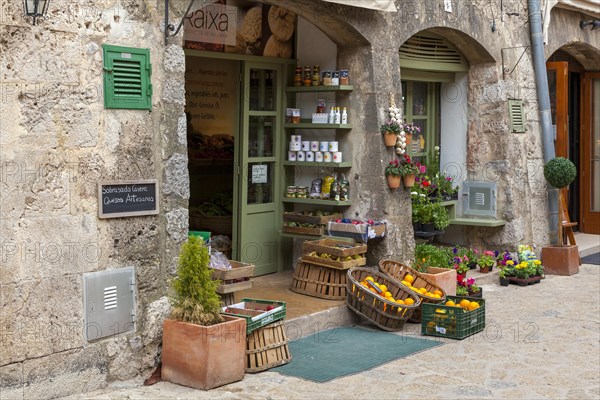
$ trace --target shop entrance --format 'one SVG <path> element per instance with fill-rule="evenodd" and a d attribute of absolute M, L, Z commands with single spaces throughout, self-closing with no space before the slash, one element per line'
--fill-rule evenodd
<path fill-rule="evenodd" d="M 279 249 L 278 223 L 280 210 L 277 196 L 280 192 L 277 164 L 281 147 L 278 142 L 282 127 L 281 108 L 282 67 L 276 64 L 191 56 L 186 56 L 186 113 L 188 120 L 188 141 L 190 184 L 190 230 L 211 231 L 213 248 L 221 251 L 231 259 L 254 264 L 256 276 L 278 271 Z"/>
<path fill-rule="evenodd" d="M 594 89 L 599 84 L 598 73 L 586 72 L 584 68 L 566 52 L 558 50 L 549 60 L 547 67 L 551 105 L 552 121 L 555 131 L 555 148 L 556 156 L 570 159 L 578 168 L 578 178 L 564 190 L 570 218 L 580 224 L 576 228 L 584 233 L 595 234 L 600 234 L 600 186 L 598 182 L 600 163 L 600 147 L 596 145 L 600 130 L 596 115 L 594 111 L 598 103 L 593 100 L 599 96 L 600 88 Z"/>

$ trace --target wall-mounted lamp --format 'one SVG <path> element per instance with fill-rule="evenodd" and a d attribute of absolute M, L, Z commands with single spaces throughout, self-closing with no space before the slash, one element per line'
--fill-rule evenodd
<path fill-rule="evenodd" d="M 592 31 L 596 29 L 600 28 L 600 20 L 585 21 L 581 20 L 579 25 L 582 30 L 585 26 L 592 25 L 591 31 L 592 29 Z"/>
<path fill-rule="evenodd" d="M 169 0 L 165 0 L 165 45 L 167 45 L 169 36 L 176 36 L 182 28 L 184 21 L 185 16 L 188 14 L 195 0 L 191 0 L 178 26 L 176 30 L 174 25 L 169 23 Z"/>
<path fill-rule="evenodd" d="M 47 11 L 49 6 L 50 0 L 24 0 L 24 5 L 25 15 L 33 18 L 33 25 L 35 25 L 37 17 L 41 17 L 43 18 Z"/>

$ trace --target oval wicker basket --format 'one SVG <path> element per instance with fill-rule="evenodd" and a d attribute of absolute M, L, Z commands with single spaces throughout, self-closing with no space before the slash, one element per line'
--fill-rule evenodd
<path fill-rule="evenodd" d="M 446 292 L 440 287 L 432 282 L 423 275 L 414 269 L 397 261 L 389 260 L 381 260 L 379 263 L 379 270 L 390 277 L 397 282 L 398 285 L 405 287 L 401 282 L 407 274 L 412 275 L 415 279 L 413 283 L 413 287 L 424 288 L 429 292 L 433 293 L 433 291 L 438 290 L 442 292 L 442 295 L 440 299 L 429 297 L 408 288 L 407 289 L 416 294 L 420 299 L 422 303 L 429 303 L 438 304 L 446 301 Z M 422 308 L 420 305 L 411 316 L 410 321 L 420 323 L 421 321 L 421 312 Z"/>
<path fill-rule="evenodd" d="M 388 331 L 397 331 L 401 329 L 405 323 L 420 306 L 420 300 L 418 296 L 404 286 L 395 281 L 387 275 L 370 268 L 355 267 L 348 270 L 346 305 L 356 313 L 382 329 Z M 359 284 L 368 276 L 372 276 L 377 283 L 385 284 L 392 295 L 394 299 L 403 299 L 412 298 L 415 304 L 411 305 L 403 305 L 391 302 L 367 289 Z"/>

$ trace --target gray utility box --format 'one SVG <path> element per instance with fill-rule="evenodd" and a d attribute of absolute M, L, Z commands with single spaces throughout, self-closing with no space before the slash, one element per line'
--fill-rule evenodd
<path fill-rule="evenodd" d="M 83 288 L 85 319 L 85 336 L 87 341 L 91 341 L 125 332 L 134 330 L 135 326 L 136 293 L 135 286 L 135 272 L 132 266 L 118 269 L 83 274 Z"/>

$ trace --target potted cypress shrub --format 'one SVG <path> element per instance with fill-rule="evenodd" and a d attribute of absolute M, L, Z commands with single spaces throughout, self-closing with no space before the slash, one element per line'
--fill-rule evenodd
<path fill-rule="evenodd" d="M 542 262 L 544 266 L 545 273 L 559 275 L 572 275 L 579 272 L 579 259 L 578 246 L 574 245 L 563 245 L 562 222 L 564 220 L 563 211 L 564 202 L 562 194 L 559 194 L 560 200 L 558 210 L 558 225 L 557 227 L 558 245 L 547 246 L 542 248 Z M 577 170 L 574 164 L 568 159 L 561 157 L 556 157 L 548 162 L 544 167 L 544 175 L 549 184 L 561 191 L 571 183 L 575 178 L 577 174 Z"/>
<path fill-rule="evenodd" d="M 163 324 L 162 366 L 161 373 L 164 380 L 182 385 L 205 390 L 231 383 L 243 379 L 245 371 L 246 321 L 240 318 L 220 315 L 220 298 L 216 291 L 219 281 L 212 281 L 212 273 L 209 267 L 209 257 L 208 250 L 199 239 L 191 236 L 181 249 L 177 276 L 172 283 L 172 319 L 166 319 Z"/>

